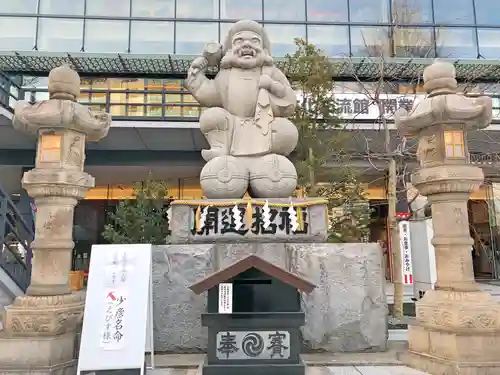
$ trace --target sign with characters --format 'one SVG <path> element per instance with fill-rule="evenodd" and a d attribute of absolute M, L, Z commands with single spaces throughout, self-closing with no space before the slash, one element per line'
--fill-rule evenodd
<path fill-rule="evenodd" d="M 219 308 L 218 312 L 221 314 L 231 314 L 233 309 L 232 307 L 233 303 L 232 304 L 233 294 L 233 284 L 229 283 L 222 283 L 220 284 L 219 285 Z"/>
<path fill-rule="evenodd" d="M 195 218 L 191 232 L 194 236 L 205 236 L 217 234 L 223 236 L 230 233 L 242 236 L 249 234 L 274 236 L 277 234 L 284 234 L 288 235 L 299 234 L 307 234 L 309 225 L 308 220 L 308 211 L 306 207 L 294 206 L 294 204 L 275 206 L 267 202 L 263 205 L 256 205 L 248 204 L 245 206 L 240 206 L 236 204 L 232 207 L 211 205 L 207 205 L 203 207 L 192 208 Z"/>
<path fill-rule="evenodd" d="M 402 278 L 403 284 L 408 285 L 413 285 L 413 273 L 411 255 L 410 229 L 410 225 L 409 221 L 399 221 L 400 246 L 402 255 Z"/>
<path fill-rule="evenodd" d="M 375 102 L 371 100 L 370 96 L 362 93 L 335 93 L 332 98 L 336 103 L 339 110 L 339 117 L 346 120 L 375 120 L 381 118 L 392 119 L 397 111 L 402 108 L 409 111 L 415 106 L 419 104 L 426 95 L 412 94 L 381 94 L 379 102 Z M 301 103 L 302 101 L 302 95 L 299 91 L 296 96 Z"/>
<path fill-rule="evenodd" d="M 288 359 L 290 356 L 290 333 L 287 331 L 259 331 L 255 332 L 241 331 L 231 331 L 229 332 L 219 332 L 217 335 L 217 358 L 221 360 L 229 359 L 234 360 L 259 359 Z"/>
<path fill-rule="evenodd" d="M 151 245 L 145 244 L 138 245 L 93 245 L 90 263 L 89 275 L 78 365 L 78 374 L 115 370 L 136 370 L 137 374 L 144 375 L 145 365 L 145 352 L 149 352 L 151 356 L 151 367 L 154 367 L 154 356 L 152 314 Z"/>

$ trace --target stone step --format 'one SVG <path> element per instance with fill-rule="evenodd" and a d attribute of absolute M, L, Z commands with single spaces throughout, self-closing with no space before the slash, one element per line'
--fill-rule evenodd
<path fill-rule="evenodd" d="M 307 367 L 306 371 L 306 375 L 429 375 L 425 373 L 405 366 L 398 365 L 392 366 L 385 366 L 367 365 L 365 366 L 325 366 Z M 156 369 L 147 371 L 147 375 L 201 375 L 200 369 Z"/>
<path fill-rule="evenodd" d="M 401 362 L 397 358 L 397 353 L 407 350 L 407 342 L 403 341 L 389 341 L 388 346 L 388 350 L 383 352 L 369 352 L 347 353 L 312 353 L 302 354 L 301 357 L 308 366 L 365 366 L 369 365 L 384 366 L 400 366 Z M 159 369 L 163 368 L 178 369 L 194 369 L 204 362 L 205 354 L 155 354 L 155 367 Z M 150 363 L 149 357 L 146 363 Z"/>

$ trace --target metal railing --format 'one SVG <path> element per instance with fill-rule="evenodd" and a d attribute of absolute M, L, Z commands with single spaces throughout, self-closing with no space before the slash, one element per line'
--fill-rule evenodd
<path fill-rule="evenodd" d="M 81 104 L 90 106 L 92 108 L 102 110 L 109 113 L 113 116 L 113 120 L 120 121 L 126 120 L 131 121 L 177 121 L 194 122 L 198 121 L 202 108 L 195 100 L 189 92 L 183 90 L 149 89 L 82 89 L 78 100 Z M 33 89 L 24 89 L 24 100 L 35 101 L 48 99 L 48 90 L 39 88 Z"/>
<path fill-rule="evenodd" d="M 1 71 L 0 72 L 0 106 L 12 112 L 14 107 L 18 100 L 22 100 L 22 88 L 13 81 L 8 75 Z"/>
<path fill-rule="evenodd" d="M 0 185 L 0 243 L 1 247 L 0 258 L 0 266 L 23 291 L 26 291 L 30 281 L 31 269 L 32 251 L 30 245 L 34 238 L 33 230 L 28 225 L 12 201 Z"/>

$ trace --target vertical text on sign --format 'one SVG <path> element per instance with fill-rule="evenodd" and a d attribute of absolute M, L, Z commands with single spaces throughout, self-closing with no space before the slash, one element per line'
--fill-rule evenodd
<path fill-rule="evenodd" d="M 105 309 L 104 326 L 101 338 L 101 347 L 105 350 L 122 350 L 125 344 L 125 334 L 126 294 L 128 276 L 132 270 L 131 265 L 131 258 L 125 251 L 121 252 L 116 251 L 111 254 L 109 262 L 105 269 Z"/>
<path fill-rule="evenodd" d="M 124 334 L 125 330 L 124 322 L 126 313 L 126 294 L 122 291 L 114 291 L 108 289 L 105 293 L 105 302 L 104 325 L 101 335 L 100 346 L 105 350 L 121 350 L 125 344 L 125 338 Z"/>
<path fill-rule="evenodd" d="M 114 289 L 124 287 L 128 280 L 128 276 L 132 270 L 132 266 L 131 262 L 133 258 L 125 252 L 115 252 L 111 255 L 110 264 L 106 265 L 105 271 L 105 275 L 106 283 L 105 287 Z"/>
<path fill-rule="evenodd" d="M 218 288 L 219 290 L 219 307 L 218 312 L 221 314 L 231 314 L 233 307 L 233 285 L 230 283 L 220 283 Z"/>
<path fill-rule="evenodd" d="M 408 221 L 401 221 L 399 224 L 400 240 L 400 244 L 402 256 L 402 278 L 403 283 L 409 285 L 413 284 L 413 274 L 411 254 L 410 222 Z"/>

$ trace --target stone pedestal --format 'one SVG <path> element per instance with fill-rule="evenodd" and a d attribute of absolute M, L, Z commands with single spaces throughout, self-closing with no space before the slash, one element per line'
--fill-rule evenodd
<path fill-rule="evenodd" d="M 407 353 L 403 353 L 400 358 L 403 362 L 413 367 L 431 374 L 469 375 L 491 375 L 500 374 L 500 363 L 499 359 L 500 347 L 500 305 L 491 299 L 487 293 L 481 292 L 474 292 L 435 290 L 427 292 L 422 300 L 417 303 L 417 319 L 409 327 L 409 349 Z"/>
<path fill-rule="evenodd" d="M 412 175 L 412 183 L 431 204 L 434 235 L 432 242 L 435 249 L 437 278 L 434 290 L 427 291 L 423 298 L 416 303 L 416 319 L 409 327 L 409 351 L 401 355 L 401 359 L 410 366 L 435 375 L 500 375 L 500 304 L 493 301 L 487 293 L 480 291 L 474 279 L 471 251 L 473 242 L 470 236 L 467 205 L 470 193 L 479 188 L 484 179 L 482 170 L 470 164 L 466 136 L 468 130 L 485 128 L 491 121 L 491 98 L 485 97 L 470 98 L 456 94 L 457 86 L 453 64 L 438 62 L 424 69 L 424 82 L 428 97 L 409 113 L 399 113 L 396 117 L 396 122 L 404 134 L 419 136 L 419 145 L 417 153 L 421 168 Z"/>
<path fill-rule="evenodd" d="M 25 173 L 22 186 L 34 200 L 36 207 L 35 237 L 31 245 L 33 252 L 31 282 L 24 296 L 16 298 L 11 306 L 7 306 L 3 319 L 4 330 L 0 334 L 0 374 L 28 373 L 39 374 L 74 374 L 76 370 L 76 332 L 82 320 L 85 298 L 84 293 L 72 293 L 68 283 L 68 276 L 71 269 L 72 253 L 74 245 L 72 238 L 74 209 L 77 201 L 83 198 L 87 189 L 94 186 L 94 178 L 84 172 L 85 144 L 87 139 L 98 140 L 107 134 L 112 119 L 107 113 L 94 112 L 76 102 L 80 84 L 80 79 L 77 73 L 65 65 L 50 72 L 49 77 L 50 100 L 34 104 L 20 101 L 16 106 L 13 124 L 17 130 L 38 135 L 37 155 L 34 169 Z"/>
<path fill-rule="evenodd" d="M 69 332 L 61 335 L 53 336 L 36 336 L 32 337 L 28 340 L 22 337 L 10 337 L 0 332 L 0 364 L 1 362 L 0 373 L 3 375 L 16 375 L 25 374 L 48 375 L 74 375 L 77 370 L 77 361 L 75 358 L 75 338 L 73 333 Z"/>
<path fill-rule="evenodd" d="M 471 253 L 472 240 L 469 235 L 468 223 L 467 202 L 470 191 L 478 188 L 483 179 L 482 169 L 469 165 L 435 167 L 422 169 L 415 173 L 413 180 L 432 205 L 434 236 L 432 242 L 435 248 L 437 277 L 436 289 L 428 291 L 421 300 L 416 303 L 416 320 L 409 326 L 409 351 L 401 356 L 402 360 L 411 366 L 433 374 L 473 375 L 480 374 L 500 374 L 500 304 L 492 300 L 489 294 L 481 291 L 474 280 Z"/>

